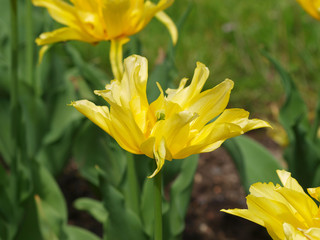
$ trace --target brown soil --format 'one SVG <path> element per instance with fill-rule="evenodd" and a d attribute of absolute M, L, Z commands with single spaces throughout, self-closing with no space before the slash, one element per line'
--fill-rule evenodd
<path fill-rule="evenodd" d="M 201 155 L 197 171 L 190 205 L 186 219 L 186 229 L 183 235 L 183 240 L 269 240 L 271 239 L 264 228 L 258 225 L 237 217 L 220 212 L 221 209 L 238 208 L 246 208 L 245 197 L 245 193 L 240 183 L 239 177 L 232 161 L 227 153 L 222 147 L 213 152 Z M 101 236 L 103 227 L 90 216 L 84 212 L 75 210 L 72 205 L 73 201 L 80 197 L 95 197 L 92 187 L 79 176 L 76 165 L 72 163 L 66 169 L 64 173 L 58 181 L 66 198 L 69 211 L 69 223 L 83 227 Z M 280 155 L 282 150 L 271 140 L 266 135 L 264 131 L 253 131 L 250 136 L 261 142 L 276 155 Z"/>

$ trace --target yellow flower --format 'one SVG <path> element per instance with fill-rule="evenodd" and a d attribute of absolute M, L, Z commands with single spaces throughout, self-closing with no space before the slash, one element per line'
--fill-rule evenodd
<path fill-rule="evenodd" d="M 123 69 L 122 62 L 122 45 L 129 41 L 128 37 L 142 30 L 150 21 L 154 16 L 164 24 L 168 29 L 172 37 L 173 43 L 176 43 L 178 34 L 175 25 L 169 17 L 162 11 L 170 6 L 174 0 L 160 0 L 157 5 L 150 1 L 138 0 L 71 0 L 73 6 L 62 0 L 32 0 L 34 5 L 47 8 L 53 19 L 66 26 L 50 32 L 43 33 L 36 40 L 37 45 L 45 45 L 57 42 L 72 40 L 77 40 L 92 43 L 107 40 L 111 40 L 111 45 L 110 58 L 114 75 L 116 79 L 121 79 Z"/>
<path fill-rule="evenodd" d="M 182 159 L 194 154 L 213 151 L 221 145 L 226 139 L 236 136 L 253 129 L 270 126 L 267 122 L 257 119 L 248 120 L 249 113 L 242 109 L 225 109 L 229 100 L 230 93 L 233 87 L 233 81 L 228 79 L 211 89 L 201 92 L 202 88 L 208 77 L 209 71 L 205 65 L 198 63 L 190 85 L 186 87 L 187 79 L 182 79 L 178 89 L 167 89 L 166 96 L 158 83 L 160 94 L 155 101 L 149 104 L 147 99 L 146 90 L 148 75 L 147 58 L 134 55 L 127 58 L 124 62 L 125 69 L 122 81 L 114 80 L 106 86 L 106 90 L 95 91 L 96 94 L 102 97 L 109 103 L 110 107 L 104 106 L 97 106 L 88 100 L 82 100 L 71 103 L 74 107 L 115 139 L 123 149 L 135 154 L 144 154 L 156 160 L 157 168 L 150 177 L 152 177 L 161 170 L 165 160 Z"/>
<path fill-rule="evenodd" d="M 307 13 L 308 13 L 313 17 L 318 20 L 320 20 L 320 0 L 297 0 Z"/>
<path fill-rule="evenodd" d="M 283 187 L 277 184 L 276 186 L 272 183 L 259 183 L 253 184 L 250 188 L 250 195 L 247 196 L 247 201 L 248 209 L 221 210 L 223 211 L 247 219 L 265 227 L 272 238 L 276 240 L 320 240 L 320 215 L 319 208 L 315 202 L 305 193 L 303 189 L 295 179 L 291 177 L 291 173 L 281 170 L 277 170 L 277 173 L 283 185 Z M 316 188 L 309 188 L 308 191 L 310 195 L 318 201 L 320 200 L 320 187 Z"/>

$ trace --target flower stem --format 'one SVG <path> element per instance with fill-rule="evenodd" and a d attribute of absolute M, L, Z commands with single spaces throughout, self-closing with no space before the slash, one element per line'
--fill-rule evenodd
<path fill-rule="evenodd" d="M 19 133 L 20 131 L 20 109 L 18 97 L 19 95 L 18 72 L 18 27 L 17 23 L 18 21 L 17 0 L 10 0 L 11 23 L 11 94 L 10 98 L 11 104 L 11 129 L 14 141 L 15 141 L 15 148 L 15 152 L 17 156 L 20 149 Z"/>
<path fill-rule="evenodd" d="M 162 240 L 162 171 L 161 171 L 157 173 L 153 180 L 154 182 L 154 205 L 155 203 L 154 209 L 155 219 L 154 224 L 154 240 Z"/>
<path fill-rule="evenodd" d="M 123 68 L 123 51 L 122 46 L 130 40 L 127 38 L 122 38 L 120 39 L 113 39 L 111 40 L 110 55 L 110 61 L 112 69 L 112 72 L 114 76 L 114 78 L 120 81 L 121 81 L 123 74 L 124 69 Z"/>
<path fill-rule="evenodd" d="M 128 170 L 127 168 L 128 174 L 128 184 L 129 190 L 128 188 L 130 198 L 129 205 L 132 210 L 139 216 L 140 214 L 139 202 L 140 190 L 138 186 L 138 182 L 135 165 L 134 162 L 133 154 L 127 152 L 127 164 Z"/>
<path fill-rule="evenodd" d="M 32 8 L 32 3 L 30 0 L 26 0 L 26 74 L 27 80 L 34 89 L 35 87 L 35 80 L 33 72 L 33 64 L 34 59 L 33 54 L 34 44 L 33 27 Z"/>
<path fill-rule="evenodd" d="M 17 8 L 17 0 L 11 0 L 10 3 L 11 3 L 10 7 L 11 11 L 11 85 L 11 102 L 13 106 L 17 105 L 18 99 L 18 34 L 17 15 L 18 17 Z"/>

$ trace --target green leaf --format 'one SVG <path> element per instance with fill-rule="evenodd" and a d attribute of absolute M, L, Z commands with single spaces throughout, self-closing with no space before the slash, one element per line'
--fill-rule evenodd
<path fill-rule="evenodd" d="M 172 240 L 177 239 L 181 239 L 183 231 L 185 227 L 185 218 L 186 214 L 189 204 L 193 185 L 194 177 L 198 164 L 199 155 L 193 155 L 184 159 L 172 161 L 172 165 L 179 161 L 182 163 L 180 172 L 179 174 L 171 186 L 170 195 L 169 209 L 165 214 L 163 218 L 165 234 L 164 232 L 164 239 L 168 239 Z"/>
<path fill-rule="evenodd" d="M 320 153 L 317 134 L 320 118 L 320 96 L 319 98 L 319 102 L 316 110 L 314 123 L 313 127 L 308 120 L 308 113 L 306 105 L 301 96 L 294 82 L 287 71 L 284 70 L 281 65 L 266 53 L 263 54 L 265 55 L 275 67 L 281 77 L 282 83 L 285 90 L 286 98 L 284 104 L 280 110 L 279 117 L 280 122 L 286 131 L 289 140 L 289 144 L 285 150 L 283 155 L 288 164 L 288 169 L 304 188 L 319 186 L 320 180 L 315 170 L 320 167 Z"/>
<path fill-rule="evenodd" d="M 107 221 L 108 215 L 108 214 L 104 207 L 102 202 L 93 199 L 87 198 L 78 198 L 74 203 L 75 208 L 79 210 L 83 210 L 88 212 L 92 216 L 99 222 L 101 223 L 105 223 Z"/>
<path fill-rule="evenodd" d="M 38 240 L 43 240 L 43 239 L 40 228 L 40 223 L 38 217 L 37 209 L 34 197 L 32 196 L 31 195 L 24 205 L 24 210 L 23 215 L 18 228 L 17 235 L 13 238 L 16 240 L 23 240 L 27 239 Z"/>
<path fill-rule="evenodd" d="M 12 138 L 11 129 L 10 115 L 9 112 L 10 112 L 9 107 L 10 105 L 8 100 L 2 99 L 0 101 L 0 133 L 1 131 L 0 138 L 0 154 L 5 162 L 10 165 L 11 161 L 13 157 L 14 142 Z"/>
<path fill-rule="evenodd" d="M 154 185 L 152 180 L 148 178 L 146 178 L 144 183 L 143 186 L 141 197 L 141 216 L 145 232 L 148 236 L 150 240 L 153 237 L 154 227 L 154 210 L 153 189 Z"/>
<path fill-rule="evenodd" d="M 36 157 L 36 160 L 45 166 L 50 172 L 52 175 L 56 176 L 61 173 L 62 170 L 65 165 L 70 158 L 70 154 L 72 145 L 73 144 L 74 128 L 69 128 L 65 130 L 64 134 L 59 140 L 49 144 L 44 145 L 41 147 L 39 152 Z"/>
<path fill-rule="evenodd" d="M 115 186 L 119 186 L 123 179 L 126 168 L 126 157 L 125 153 L 111 137 L 106 133 L 91 122 L 86 119 L 83 126 L 80 130 L 74 142 L 73 154 L 78 165 L 81 173 L 86 179 L 96 186 L 98 186 L 98 173 L 95 166 L 98 166 L 105 171 L 109 175 L 112 182 Z"/>
<path fill-rule="evenodd" d="M 67 222 L 67 213 L 66 204 L 63 196 L 57 184 L 52 176 L 47 169 L 39 165 L 36 172 L 35 181 L 35 190 L 36 195 L 35 197 L 38 213 L 41 230 L 41 232 L 45 240 L 52 240 L 59 239 L 57 240 L 67 239 L 63 229 Z"/>
<path fill-rule="evenodd" d="M 100 238 L 94 234 L 84 229 L 74 226 L 68 226 L 66 227 L 66 231 L 68 238 L 68 240 L 100 240 Z"/>
<path fill-rule="evenodd" d="M 289 166 L 289 170 L 292 174 L 298 181 L 303 188 L 306 189 L 310 187 L 317 187 L 320 185 L 319 178 L 315 174 L 317 173 L 316 169 L 320 167 L 320 150 L 318 145 L 314 142 L 313 142 L 304 126 L 300 122 L 296 122 L 298 123 L 292 127 L 293 139 L 289 144 L 285 150 L 283 155 L 287 162 Z"/>
<path fill-rule="evenodd" d="M 66 45 L 66 50 L 69 55 L 78 69 L 80 73 L 87 81 L 91 87 L 91 89 L 103 89 L 106 83 L 111 79 L 107 74 L 103 72 L 98 68 L 92 65 L 91 65 L 84 61 L 79 53 L 74 47 L 69 44 Z"/>
<path fill-rule="evenodd" d="M 318 142 L 320 145 L 318 133 L 320 126 L 320 94 L 319 92 L 318 99 L 318 100 L 315 112 L 315 117 L 312 128 L 311 132 L 311 136 L 312 140 L 316 143 Z M 320 146 L 319 144 L 319 148 Z"/>
<path fill-rule="evenodd" d="M 108 239 L 110 240 L 115 239 L 119 240 L 136 239 L 142 240 L 147 239 L 144 233 L 142 224 L 139 217 L 132 211 L 126 206 L 125 200 L 123 194 L 117 189 L 108 181 L 109 178 L 100 168 L 99 173 L 99 182 L 102 193 L 104 206 L 107 211 L 109 215 L 108 220 L 104 226 L 104 239 Z"/>
<path fill-rule="evenodd" d="M 268 150 L 258 143 L 246 136 L 240 136 L 227 140 L 222 146 L 228 151 L 236 165 L 238 169 L 241 179 L 247 193 L 251 184 L 258 182 L 269 182 L 278 183 L 279 181 L 276 172 L 277 169 L 283 169 L 279 162 Z"/>
<path fill-rule="evenodd" d="M 281 124 L 285 129 L 288 135 L 290 142 L 294 140 L 293 132 L 291 128 L 299 122 L 306 127 L 308 126 L 307 112 L 307 108 L 294 82 L 288 72 L 284 70 L 282 66 L 266 52 L 263 52 L 263 54 L 273 65 L 281 76 L 282 84 L 284 88 L 286 98 L 284 104 L 280 110 L 279 119 Z"/>
<path fill-rule="evenodd" d="M 65 81 L 64 85 L 66 87 L 61 91 L 58 92 L 55 96 L 54 102 L 50 102 L 53 106 L 52 112 L 50 112 L 50 122 L 47 123 L 47 125 L 50 124 L 49 129 L 46 135 L 44 140 L 44 144 L 49 144 L 60 140 L 64 135 L 66 130 L 70 128 L 74 129 L 76 124 L 80 120 L 85 117 L 77 111 L 72 107 L 67 105 L 77 98 L 74 87 L 69 79 L 74 75 L 74 71 L 68 71 L 65 75 Z"/>

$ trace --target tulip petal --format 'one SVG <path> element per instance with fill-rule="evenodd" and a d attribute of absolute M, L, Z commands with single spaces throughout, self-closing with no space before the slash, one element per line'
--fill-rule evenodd
<path fill-rule="evenodd" d="M 50 45 L 46 45 L 42 46 L 39 52 L 39 58 L 38 63 L 40 64 L 42 61 L 45 53 L 50 49 Z"/>
<path fill-rule="evenodd" d="M 217 118 L 215 122 L 217 123 L 224 122 L 232 123 L 237 125 L 242 128 L 243 131 L 246 132 L 250 130 L 252 130 L 265 127 L 270 127 L 269 123 L 265 121 L 257 119 L 248 119 L 249 115 L 249 112 L 248 112 L 243 109 L 239 109 L 236 108 L 232 109 L 227 109 Z"/>
<path fill-rule="evenodd" d="M 145 148 L 150 148 L 150 144 L 154 145 L 153 146 L 153 156 L 156 162 L 157 169 L 147 178 L 152 178 L 158 173 L 159 173 L 163 166 L 168 155 L 168 154 L 171 155 L 167 151 L 166 143 L 164 138 L 161 139 L 158 145 L 156 143 L 155 138 L 151 138 L 150 141 L 144 143 L 142 147 L 142 148 L 147 147 Z"/>
<path fill-rule="evenodd" d="M 225 80 L 225 81 L 211 89 L 203 92 L 198 95 L 193 101 L 187 109 L 192 112 L 196 112 L 199 116 L 196 120 L 192 125 L 193 128 L 201 129 L 202 127 L 221 113 L 226 107 L 229 101 L 231 91 L 233 87 L 233 81 L 229 80 Z"/>
<path fill-rule="evenodd" d="M 299 231 L 290 224 L 286 223 L 284 223 L 283 226 L 283 230 L 285 234 L 285 239 L 288 240 L 308 240 L 308 238 L 307 238 Z M 313 238 L 311 238 L 314 240 L 317 240 Z"/>
<path fill-rule="evenodd" d="M 316 187 L 318 188 L 308 188 L 307 190 L 310 195 L 311 196 L 319 202 L 320 202 L 320 187 Z"/>
<path fill-rule="evenodd" d="M 253 213 L 250 211 L 246 209 L 221 209 L 220 211 L 237 216 L 241 217 L 248 220 L 256 223 L 262 226 L 265 226 L 264 223 L 259 216 L 257 216 Z"/>
<path fill-rule="evenodd" d="M 110 131 L 110 135 L 116 140 L 121 147 L 130 152 L 136 154 L 142 154 L 140 149 L 140 145 L 145 141 L 145 137 L 143 133 L 135 121 L 130 109 L 126 109 L 121 107 L 117 105 L 111 105 L 110 112 L 110 123 L 109 127 Z"/>
<path fill-rule="evenodd" d="M 182 108 L 188 108 L 191 102 L 192 104 L 193 102 L 193 98 L 197 96 L 201 91 L 209 75 L 209 71 L 207 67 L 203 64 L 199 62 L 197 62 L 197 66 L 194 72 L 194 75 L 192 80 L 189 86 L 184 88 L 186 81 L 186 79 L 181 83 L 178 89 L 167 89 L 166 93 L 169 95 L 167 97 L 168 101 L 172 101 L 179 104 Z"/>
<path fill-rule="evenodd" d="M 83 32 L 80 32 L 74 29 L 67 27 L 63 27 L 65 28 L 60 28 L 51 32 L 42 33 L 36 40 L 37 45 L 45 45 L 53 43 L 71 40 L 78 40 L 88 42 L 93 42 L 96 40 Z"/>
<path fill-rule="evenodd" d="M 76 10 L 74 7 L 64 1 L 58 0 L 32 0 L 32 3 L 36 6 L 48 8 L 47 9 L 53 19 L 60 23 L 79 30 L 81 29 L 80 26 L 78 18 L 77 20 Z"/>
<path fill-rule="evenodd" d="M 307 13 L 308 13 L 313 17 L 318 20 L 320 20 L 320 1 L 318 0 L 297 0 Z"/>
<path fill-rule="evenodd" d="M 305 239 L 320 240 L 320 228 L 311 228 L 306 231 L 304 231 L 304 235 L 308 237 L 308 238 Z"/>
<path fill-rule="evenodd" d="M 80 100 L 78 101 L 72 102 L 71 105 L 77 109 L 77 110 L 88 118 L 95 124 L 101 128 L 110 135 L 110 132 L 107 119 L 109 119 L 109 111 L 108 107 L 104 106 L 97 106 L 93 103 L 87 100 Z"/>
<path fill-rule="evenodd" d="M 154 16 L 162 23 L 163 23 L 168 30 L 170 34 L 172 39 L 173 45 L 175 45 L 178 39 L 178 31 L 176 27 L 176 26 L 172 20 L 165 12 L 161 11 Z"/>
<path fill-rule="evenodd" d="M 301 222 L 306 222 L 306 224 L 310 226 L 314 225 L 313 215 L 314 217 L 318 212 L 318 208 L 316 204 L 309 196 L 304 193 L 299 192 L 295 190 L 284 187 L 280 187 L 275 190 L 278 192 L 287 200 L 288 204 L 290 204 L 299 214 L 302 218 Z"/>
<path fill-rule="evenodd" d="M 240 127 L 234 124 L 225 123 L 213 124 L 213 123 L 205 126 L 199 133 L 195 134 L 189 143 L 186 147 L 181 149 L 178 153 L 174 154 L 173 158 L 178 159 L 186 158 L 191 155 L 196 153 L 200 153 L 209 152 L 214 150 L 221 146 L 221 145 L 226 139 L 240 135 L 242 131 Z"/>
<path fill-rule="evenodd" d="M 305 194 L 305 193 L 303 189 L 297 181 L 297 180 L 291 177 L 291 173 L 284 170 L 278 170 L 276 171 L 278 175 L 278 176 L 284 187 L 291 189 L 295 191 L 297 191 L 301 193 Z"/>

